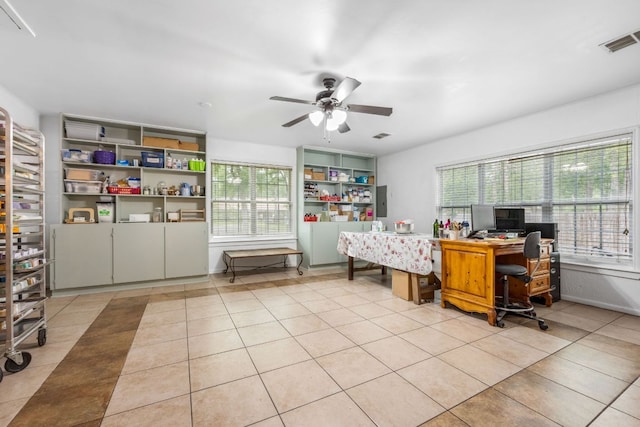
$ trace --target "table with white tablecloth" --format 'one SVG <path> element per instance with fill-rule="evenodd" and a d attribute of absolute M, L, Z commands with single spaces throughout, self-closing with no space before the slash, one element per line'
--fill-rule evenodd
<path fill-rule="evenodd" d="M 431 248 L 432 242 L 430 236 L 425 234 L 398 234 L 394 232 L 370 232 L 340 232 L 337 248 L 339 253 L 348 256 L 349 264 L 349 280 L 353 280 L 353 259 L 359 259 L 382 266 L 420 275 L 428 275 L 432 271 Z"/>

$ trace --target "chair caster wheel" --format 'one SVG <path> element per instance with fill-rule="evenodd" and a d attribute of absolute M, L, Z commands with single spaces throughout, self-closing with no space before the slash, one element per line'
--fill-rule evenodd
<path fill-rule="evenodd" d="M 548 329 L 549 326 L 547 325 L 543 322 L 538 322 L 539 328 L 544 331 Z"/>
<path fill-rule="evenodd" d="M 496 326 L 500 328 L 504 328 L 505 327 L 505 323 L 501 320 L 496 322 Z"/>

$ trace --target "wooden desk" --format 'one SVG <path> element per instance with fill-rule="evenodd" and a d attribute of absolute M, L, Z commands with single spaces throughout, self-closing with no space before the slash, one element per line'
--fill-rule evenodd
<path fill-rule="evenodd" d="M 496 276 L 495 271 L 496 257 L 500 257 L 498 261 L 502 263 L 526 265 L 531 273 L 537 261 L 526 259 L 523 255 L 524 238 L 510 240 L 490 239 L 479 240 L 473 239 L 447 240 L 440 240 L 442 255 L 441 306 L 445 307 L 447 302 L 465 311 L 487 314 L 489 324 L 495 325 L 496 321 L 495 299 L 496 291 Z M 552 299 L 550 291 L 549 268 L 550 239 L 542 239 L 541 244 L 541 263 L 532 281 L 527 288 L 522 282 L 510 278 L 510 296 L 514 299 L 518 299 L 529 302 L 529 296 L 540 295 L 544 297 L 547 306 L 551 305 Z"/>

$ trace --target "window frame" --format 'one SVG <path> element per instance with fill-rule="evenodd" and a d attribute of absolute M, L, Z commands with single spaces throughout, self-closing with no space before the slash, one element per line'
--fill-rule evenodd
<path fill-rule="evenodd" d="M 537 154 L 550 158 L 563 152 L 581 147 L 585 149 L 592 145 L 602 145 L 601 141 L 608 139 L 630 139 L 630 158 L 629 165 L 631 169 L 629 179 L 631 188 L 627 193 L 630 214 L 628 218 L 628 228 L 631 233 L 629 241 L 629 250 L 631 254 L 629 261 L 619 261 L 607 260 L 602 257 L 583 255 L 574 255 L 561 251 L 564 263 L 594 268 L 596 270 L 626 271 L 636 273 L 640 271 L 640 255 L 638 251 L 640 239 L 639 227 L 640 223 L 640 210 L 634 209 L 634 205 L 640 198 L 640 184 L 636 183 L 640 168 L 639 146 L 638 137 L 640 127 L 635 126 L 571 139 L 537 146 L 532 146 L 522 150 L 505 152 L 499 152 L 460 162 L 452 162 L 436 165 L 436 202 L 435 211 L 438 218 L 447 218 L 452 212 L 456 212 L 456 206 L 443 204 L 443 191 L 447 191 L 442 182 L 442 171 L 458 167 L 473 167 L 478 165 L 530 156 Z M 498 206 L 507 206 L 538 207 L 542 219 L 528 220 L 532 222 L 559 222 L 553 219 L 553 208 L 562 205 L 558 203 L 522 203 L 515 202 L 506 204 L 492 203 Z M 475 192 L 478 199 L 472 203 L 488 203 L 484 197 L 481 182 L 485 175 L 479 172 L 477 177 L 478 187 Z M 462 206 L 458 203 L 457 208 L 465 213 L 465 219 L 469 219 L 469 206 Z M 543 174 L 551 174 L 552 167 L 547 160 Z M 602 206 L 615 204 L 616 200 L 607 202 L 603 199 L 596 202 Z M 545 186 L 553 186 L 553 177 L 545 181 Z M 549 194 L 554 188 L 544 188 L 545 194 Z M 580 202 L 572 202 L 571 206 L 581 206 Z"/>
<path fill-rule="evenodd" d="M 210 223 L 209 232 L 213 241 L 248 241 L 271 240 L 286 240 L 295 237 L 295 208 L 294 167 L 286 165 L 263 164 L 211 159 L 209 163 L 211 174 L 209 181 L 210 185 L 208 193 L 210 210 L 209 219 Z M 216 165 L 248 168 L 249 174 L 248 188 L 246 192 L 247 197 L 238 199 L 228 198 L 215 198 L 214 187 L 218 181 L 214 181 Z M 217 234 L 214 216 L 219 210 L 214 208 L 217 203 L 226 203 L 243 204 L 249 206 L 250 217 L 244 220 L 250 222 L 249 233 L 233 233 Z M 258 187 L 262 184 L 256 180 L 258 169 L 274 169 L 287 173 L 287 200 L 258 200 Z M 258 232 L 260 221 L 257 215 L 257 208 L 258 204 L 277 205 L 283 205 L 288 206 L 288 220 L 276 226 L 289 225 L 286 231 L 262 233 Z"/>

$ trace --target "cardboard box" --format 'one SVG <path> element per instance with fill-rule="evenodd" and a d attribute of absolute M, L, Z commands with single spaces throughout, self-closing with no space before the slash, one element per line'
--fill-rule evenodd
<path fill-rule="evenodd" d="M 323 172 L 319 172 L 313 171 L 312 174 L 312 179 L 315 180 L 325 180 L 325 173 Z"/>
<path fill-rule="evenodd" d="M 177 147 L 181 150 L 192 151 L 199 151 L 199 147 L 198 143 L 190 142 L 179 141 L 179 147 Z"/>
<path fill-rule="evenodd" d="M 373 221 L 373 208 L 368 207 L 365 209 L 366 219 L 364 220 L 369 221 Z"/>
<path fill-rule="evenodd" d="M 393 295 L 411 302 L 413 299 L 411 281 L 411 274 L 407 272 L 399 270 L 394 269 L 392 275 L 392 293 Z"/>
<path fill-rule="evenodd" d="M 375 176 L 369 176 L 368 179 L 368 184 L 373 185 L 375 184 Z"/>
<path fill-rule="evenodd" d="M 304 169 L 304 179 L 313 179 L 313 170 L 311 169 Z"/>
<path fill-rule="evenodd" d="M 153 137 L 145 136 L 143 139 L 143 146 L 162 148 L 179 149 L 180 141 L 176 139 L 163 138 L 157 137 Z"/>

